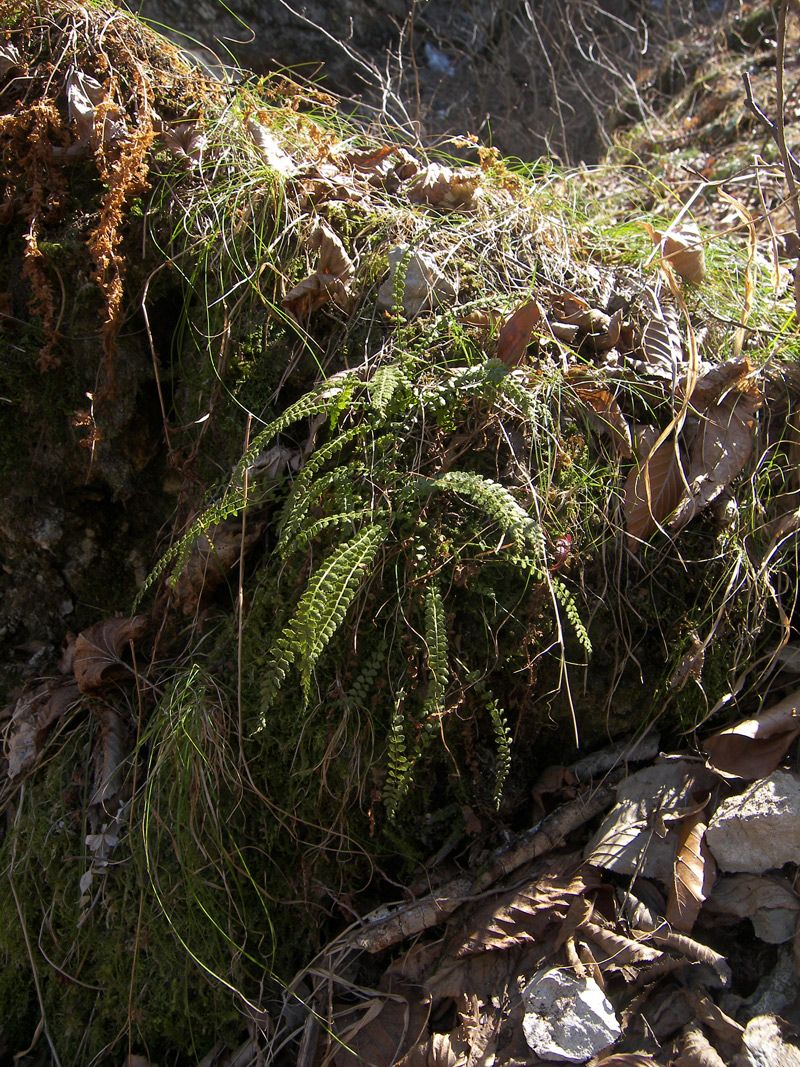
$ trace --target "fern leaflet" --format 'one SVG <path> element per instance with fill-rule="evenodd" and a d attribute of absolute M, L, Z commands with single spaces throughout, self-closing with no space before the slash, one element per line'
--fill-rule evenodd
<path fill-rule="evenodd" d="M 427 714 L 436 713 L 441 714 L 444 710 L 444 698 L 449 676 L 446 618 L 441 591 L 437 582 L 433 581 L 425 588 L 425 636 L 428 664 L 431 677 L 430 690 L 424 707 Z"/>
<path fill-rule="evenodd" d="M 489 710 L 494 731 L 497 748 L 495 783 L 493 798 L 496 808 L 499 809 L 504 785 L 509 773 L 511 764 L 511 749 L 512 737 L 504 713 L 495 699 L 489 703 Z"/>

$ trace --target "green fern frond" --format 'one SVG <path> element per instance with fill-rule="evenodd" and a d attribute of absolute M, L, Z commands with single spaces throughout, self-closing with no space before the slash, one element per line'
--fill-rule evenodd
<path fill-rule="evenodd" d="M 207 508 L 191 526 L 188 531 L 171 546 L 157 562 L 143 583 L 134 600 L 133 611 L 138 610 L 144 596 L 158 578 L 172 565 L 173 571 L 173 579 L 177 579 L 186 564 L 193 548 L 201 536 L 206 535 L 215 526 L 221 522 L 240 513 L 247 504 L 245 489 L 241 487 L 227 493 L 223 498 Z"/>
<path fill-rule="evenodd" d="M 566 615 L 578 639 L 589 656 L 592 651 L 591 641 L 585 626 L 580 616 L 579 610 L 572 595 L 558 579 L 554 577 L 551 579 L 553 590 L 557 599 L 564 609 Z"/>
<path fill-rule="evenodd" d="M 355 523 L 369 518 L 373 520 L 380 519 L 388 519 L 388 513 L 384 511 L 378 511 L 369 507 L 364 507 L 324 516 L 300 530 L 288 544 L 280 546 L 281 555 L 285 558 L 291 552 L 301 550 L 307 547 L 310 542 L 323 531 L 333 526 L 342 525 L 349 522 Z"/>
<path fill-rule="evenodd" d="M 369 475 L 369 470 L 362 464 L 351 463 L 350 465 L 338 466 L 314 479 L 303 482 L 296 493 L 292 493 L 284 508 L 284 518 L 277 550 L 285 560 L 293 548 L 295 539 L 300 535 L 305 520 L 312 503 L 327 491 L 331 491 L 335 499 L 335 505 L 339 511 L 354 511 L 366 507 L 365 501 L 355 492 L 357 476 Z"/>
<path fill-rule="evenodd" d="M 413 766 L 406 753 L 407 746 L 404 730 L 405 718 L 399 710 L 404 694 L 401 693 L 397 703 L 397 709 L 393 716 L 388 738 L 387 765 L 387 777 L 382 790 L 382 797 L 389 821 L 393 820 L 399 803 L 406 792 L 410 783 Z"/>
<path fill-rule="evenodd" d="M 499 809 L 504 785 L 509 773 L 511 764 L 511 751 L 512 737 L 504 713 L 496 700 L 492 700 L 488 706 L 494 732 L 497 749 L 495 783 L 493 798 L 496 808 Z"/>
<path fill-rule="evenodd" d="M 425 589 L 425 636 L 428 666 L 431 676 L 430 691 L 425 704 L 425 714 L 437 713 L 441 714 L 444 710 L 444 696 L 449 679 L 448 644 L 445 610 L 441 591 L 437 582 L 432 580 Z"/>
<path fill-rule="evenodd" d="M 540 527 L 517 502 L 508 489 L 496 482 L 477 474 L 463 471 L 449 471 L 435 479 L 420 479 L 417 490 L 422 493 L 444 489 L 453 491 L 468 499 L 483 511 L 522 546 L 526 544 L 538 549 L 543 540 Z"/>
<path fill-rule="evenodd" d="M 402 367 L 398 364 L 392 364 L 378 368 L 369 382 L 368 386 L 373 406 L 381 418 L 385 418 L 390 404 L 395 394 L 401 386 L 406 387 L 410 384 Z"/>
<path fill-rule="evenodd" d="M 303 396 L 263 429 L 254 439 L 235 467 L 231 480 L 233 485 L 242 483 L 247 469 L 275 436 L 294 423 L 304 418 L 332 410 L 343 391 L 351 389 L 357 379 L 353 375 L 342 378 L 333 383 L 323 383 L 317 388 Z M 349 396 L 348 403 L 353 407 L 363 406 L 364 401 Z"/>
<path fill-rule="evenodd" d="M 312 673 L 318 660 L 344 619 L 346 612 L 357 592 L 365 571 L 388 532 L 384 524 L 374 523 L 340 546 L 326 559 L 310 580 L 298 604 L 294 617 L 285 629 L 271 652 L 274 661 L 262 679 L 262 729 L 265 724 L 264 714 L 284 680 L 289 667 L 293 662 L 299 665 L 304 695 L 307 702 Z"/>

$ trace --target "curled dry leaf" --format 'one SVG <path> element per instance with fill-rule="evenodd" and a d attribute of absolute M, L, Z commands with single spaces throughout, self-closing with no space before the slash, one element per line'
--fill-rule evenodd
<path fill-rule="evenodd" d="M 513 313 L 500 330 L 498 337 L 497 350 L 497 358 L 509 366 L 513 367 L 518 366 L 523 362 L 534 326 L 539 322 L 542 316 L 541 309 L 536 301 L 531 298 Z"/>
<path fill-rule="evenodd" d="M 680 1054 L 672 1061 L 673 1067 L 728 1067 L 697 1023 L 691 1023 L 685 1028 L 682 1036 Z"/>
<path fill-rule="evenodd" d="M 679 316 L 676 310 L 670 306 L 660 307 L 651 293 L 651 298 L 655 305 L 655 309 L 645 326 L 640 339 L 642 359 L 639 369 L 644 373 L 667 379 L 676 387 L 680 377 L 680 372 L 684 359 L 684 355 Z"/>
<path fill-rule="evenodd" d="M 78 634 L 75 643 L 73 669 L 80 692 L 95 695 L 113 682 L 132 676 L 132 666 L 122 658 L 131 642 L 139 638 L 146 630 L 148 623 L 147 615 L 139 615 L 132 618 L 115 618 L 103 620 Z"/>
<path fill-rule="evenodd" d="M 273 134 L 263 125 L 251 116 L 247 122 L 247 130 L 267 165 L 286 177 L 290 177 L 297 173 L 298 169 L 289 155 L 281 148 Z"/>
<path fill-rule="evenodd" d="M 208 144 L 207 137 L 196 121 L 186 120 L 164 129 L 162 136 L 165 147 L 175 156 L 189 166 L 199 163 L 203 152 Z"/>
<path fill-rule="evenodd" d="M 186 564 L 173 587 L 173 594 L 177 607 L 186 615 L 193 614 L 206 603 L 225 582 L 233 569 L 238 565 L 242 548 L 246 554 L 259 540 L 265 528 L 266 522 L 248 515 L 243 539 L 241 518 L 225 520 L 213 526 L 198 539 Z"/>
<path fill-rule="evenodd" d="M 678 530 L 722 493 L 741 472 L 753 452 L 753 429 L 755 413 L 762 402 L 760 396 L 740 393 L 728 393 L 721 402 L 704 413 L 699 431 L 692 444 L 687 473 L 688 491 L 684 486 L 681 500 L 669 523 L 670 530 Z"/>
<path fill-rule="evenodd" d="M 675 861 L 673 880 L 670 889 L 665 919 L 676 929 L 686 933 L 690 932 L 704 902 L 712 889 L 716 872 L 716 867 L 705 838 L 707 826 L 707 812 L 705 807 L 687 816 L 682 822 Z M 704 794 L 705 805 L 710 798 L 710 794 Z"/>
<path fill-rule="evenodd" d="M 73 144 L 61 152 L 53 152 L 67 156 L 81 155 L 88 145 L 95 146 L 99 143 L 113 145 L 125 140 L 128 134 L 124 112 L 107 97 L 106 90 L 97 80 L 77 69 L 73 69 L 65 83 L 69 119 L 74 124 L 77 137 Z"/>
<path fill-rule="evenodd" d="M 424 204 L 444 210 L 467 210 L 474 207 L 476 192 L 482 180 L 480 169 L 468 167 L 454 169 L 435 163 L 431 163 L 420 172 L 409 188 L 409 200 L 413 203 Z"/>
<path fill-rule="evenodd" d="M 5 75 L 14 70 L 18 70 L 20 65 L 20 54 L 14 45 L 9 42 L 4 42 L 0 47 L 0 77 L 4 77 Z"/>
<path fill-rule="evenodd" d="M 600 383 L 594 383 L 585 379 L 576 381 L 574 387 L 576 394 L 583 404 L 590 422 L 598 431 L 609 436 L 620 455 L 626 459 L 633 459 L 632 435 L 629 424 L 618 402 L 609 389 Z"/>
<path fill-rule="evenodd" d="M 80 700 L 81 694 L 76 682 L 70 678 L 48 681 L 18 699 L 13 711 L 5 739 L 4 754 L 8 761 L 8 777 L 13 779 L 28 770 L 34 763 L 55 723 Z"/>
<path fill-rule="evenodd" d="M 697 285 L 704 280 L 707 272 L 705 260 L 703 239 L 697 226 L 691 223 L 685 224 L 678 228 L 670 229 L 666 234 L 653 228 L 650 224 L 645 222 L 641 224 L 647 232 L 654 244 L 659 245 L 662 257 L 682 279 Z"/>
<path fill-rule="evenodd" d="M 310 250 L 319 252 L 317 270 L 292 289 L 282 300 L 282 306 L 299 322 L 331 299 L 340 306 L 346 306 L 349 294 L 349 285 L 354 273 L 354 264 L 347 254 L 340 239 L 326 223 L 322 222 L 317 226 L 309 242 Z"/>
<path fill-rule="evenodd" d="M 655 452 L 650 453 L 649 448 L 657 439 L 657 429 L 649 426 L 639 439 L 637 451 L 643 457 L 641 463 L 633 467 L 629 473 L 623 489 L 623 513 L 626 519 L 628 547 L 634 553 L 667 518 L 678 504 L 684 489 L 684 481 L 677 443 L 672 435 L 659 445 Z"/>
<path fill-rule="evenodd" d="M 800 690 L 797 690 L 756 718 L 747 719 L 706 739 L 702 746 L 708 757 L 708 765 L 716 771 L 726 777 L 739 778 L 749 781 L 764 778 L 771 774 L 778 766 L 794 740 L 800 735 Z"/>

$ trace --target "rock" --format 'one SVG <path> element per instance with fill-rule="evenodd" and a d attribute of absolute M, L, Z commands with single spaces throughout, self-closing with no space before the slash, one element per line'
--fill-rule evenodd
<path fill-rule="evenodd" d="M 538 972 L 523 989 L 522 995 L 526 1010 L 523 1022 L 523 1029 L 528 1045 L 537 1056 L 549 1062 L 583 1063 L 613 1043 L 621 1035 L 621 1027 L 608 1001 L 600 988 L 592 978 L 578 978 L 572 971 L 562 968 L 552 968 Z"/>
<path fill-rule="evenodd" d="M 768 777 L 756 783 L 742 794 L 729 798 L 720 805 L 709 824 L 706 837 L 710 849 L 720 869 L 724 871 L 739 871 L 759 873 L 775 868 L 780 868 L 790 862 L 800 862 L 800 776 L 783 771 L 776 771 Z"/>

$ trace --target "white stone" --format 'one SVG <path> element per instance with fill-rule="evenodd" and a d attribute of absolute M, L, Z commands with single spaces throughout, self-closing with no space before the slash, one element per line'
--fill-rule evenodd
<path fill-rule="evenodd" d="M 537 1056 L 546 1061 L 568 1063 L 584 1063 L 614 1042 L 621 1035 L 621 1027 L 610 1004 L 596 982 L 591 977 L 579 978 L 570 970 L 563 968 L 552 968 L 539 971 L 523 989 L 522 996 L 526 1011 L 523 1021 L 523 1031 L 528 1045 Z"/>
<path fill-rule="evenodd" d="M 797 775 L 782 771 L 776 771 L 768 777 L 756 783 L 742 794 L 729 798 L 720 805 L 709 824 L 706 837 L 709 848 L 722 871 L 752 872 L 759 873 L 781 867 L 790 862 L 800 863 L 800 779 Z"/>

